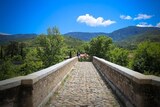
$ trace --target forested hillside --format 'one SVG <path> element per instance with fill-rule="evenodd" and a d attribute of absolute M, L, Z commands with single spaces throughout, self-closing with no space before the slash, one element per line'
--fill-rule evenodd
<path fill-rule="evenodd" d="M 97 37 L 99 35 L 103 35 L 108 36 L 112 38 L 114 42 L 121 41 L 130 37 L 133 37 L 134 36 L 143 34 L 147 32 L 153 32 L 154 34 L 154 31 L 160 31 L 160 28 L 154 27 L 142 27 L 131 26 L 127 27 L 120 29 L 114 31 L 110 33 L 98 32 L 97 33 L 91 32 L 90 33 L 86 32 L 72 32 L 64 34 L 65 35 L 71 36 L 72 37 L 77 38 L 81 40 L 88 41 L 95 37 Z"/>
<path fill-rule="evenodd" d="M 93 38 L 98 36 L 99 35 L 103 35 L 108 36 L 112 38 L 114 42 L 117 42 L 125 40 L 129 38 L 134 39 L 135 41 L 134 37 L 137 38 L 135 37 L 141 36 L 143 40 L 143 36 L 146 35 L 150 36 L 151 38 L 151 35 L 158 35 L 158 33 L 160 30 L 160 28 L 154 27 L 142 27 L 130 26 L 128 27 L 127 27 L 120 29 L 114 31 L 110 33 L 100 32 L 70 32 L 63 35 L 66 36 L 67 36 L 75 38 L 80 40 L 87 41 L 91 40 Z M 14 40 L 19 41 L 23 41 L 29 39 L 27 40 L 32 39 L 34 38 L 39 35 L 35 34 L 20 34 L 10 35 L 0 34 L 0 44 L 9 43 L 9 41 L 13 41 Z M 138 39 L 139 41 L 139 38 Z"/>
<path fill-rule="evenodd" d="M 54 29 L 49 28 L 47 31 L 48 31 L 48 34 L 46 35 L 39 35 L 31 39 L 20 41 L 15 41 L 15 39 L 6 44 L 6 43 L 0 46 L 0 80 L 2 80 L 13 77 L 22 75 L 26 75 L 44 68 L 48 67 L 64 60 L 67 58 L 75 56 L 79 48 L 84 42 L 80 40 L 70 37 L 62 36 L 59 31 L 57 27 L 52 28 Z"/>
<path fill-rule="evenodd" d="M 63 35 L 68 36 L 82 40 L 87 41 L 91 40 L 93 38 L 98 36 L 99 35 L 107 35 L 105 36 L 109 35 L 107 33 L 99 32 L 94 32 L 96 33 L 92 32 L 70 32 Z"/>
<path fill-rule="evenodd" d="M 33 39 L 38 35 L 34 34 L 16 34 L 12 35 L 0 34 L 0 44 L 3 44 L 1 45 L 6 44 L 7 44 L 11 41 L 24 41 L 28 40 Z"/>
<path fill-rule="evenodd" d="M 136 35 L 134 35 L 120 41 L 115 42 L 118 46 L 129 49 L 135 49 L 137 47 L 137 43 L 138 44 L 145 41 L 156 42 L 160 42 L 160 30 L 152 30 L 154 31 L 149 31 Z"/>
<path fill-rule="evenodd" d="M 48 27 L 47 34 L 35 35 L 18 35 L 11 39 L 11 35 L 1 35 L 0 56 L 0 80 L 2 80 L 13 77 L 21 75 L 26 75 L 44 68 L 48 67 L 64 60 L 71 57 L 76 56 L 77 52 L 86 53 L 91 56 L 95 56 L 103 58 L 117 64 L 124 66 L 142 73 L 147 74 L 160 75 L 160 36 L 160 30 L 152 30 L 156 28 L 149 28 L 150 30 L 141 33 L 137 35 L 128 36 L 128 38 L 123 39 L 119 42 L 115 42 L 113 38 L 107 36 L 103 33 L 97 33 L 93 36 L 87 36 L 92 39 L 88 42 L 73 37 L 71 36 L 61 35 L 57 27 L 53 27 L 53 29 L 49 28 Z M 90 35 L 90 33 L 82 33 L 85 38 L 86 34 Z M 124 30 L 123 34 L 127 35 Z M 78 37 L 81 35 L 77 35 Z"/>
<path fill-rule="evenodd" d="M 68 46 L 72 48 L 76 48 L 80 46 L 84 43 L 86 42 L 79 39 L 68 36 L 62 36 L 64 37 L 64 41 Z"/>
<path fill-rule="evenodd" d="M 125 28 L 119 29 L 118 30 L 111 32 L 113 33 L 107 34 L 115 41 L 120 41 L 135 35 L 137 35 L 147 32 L 156 31 L 154 30 L 159 30 L 160 32 L 160 28 L 156 27 L 140 27 L 134 26 L 130 26 Z"/>

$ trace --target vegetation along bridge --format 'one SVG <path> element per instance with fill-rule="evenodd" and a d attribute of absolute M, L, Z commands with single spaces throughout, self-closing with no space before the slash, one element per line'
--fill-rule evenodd
<path fill-rule="evenodd" d="M 75 56 L 74 58 L 68 59 L 62 62 L 50 67 L 28 75 L 5 80 L 0 82 L 0 107 L 126 107 L 160 107 L 160 78 L 155 76 L 146 76 L 144 75 L 126 68 L 107 61 L 103 59 L 97 57 L 93 57 L 93 62 L 79 62 Z"/>

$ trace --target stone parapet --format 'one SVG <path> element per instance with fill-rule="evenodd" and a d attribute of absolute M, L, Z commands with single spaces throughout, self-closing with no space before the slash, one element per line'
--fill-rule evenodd
<path fill-rule="evenodd" d="M 94 56 L 93 59 L 93 64 L 102 75 L 103 77 L 109 84 L 113 90 L 122 101 L 127 107 L 160 107 L 160 77 L 155 76 L 151 75 L 144 75 L 135 71 L 129 69 L 116 64 L 110 62 L 100 58 Z"/>
<path fill-rule="evenodd" d="M 47 68 L 36 72 L 28 75 L 26 76 L 22 76 L 9 79 L 2 81 L 0 81 L 0 107 L 39 107 L 44 105 L 49 99 L 58 86 L 66 76 L 71 70 L 73 66 L 77 63 L 78 60 L 75 56 L 74 58 L 68 59 L 62 62 Z"/>

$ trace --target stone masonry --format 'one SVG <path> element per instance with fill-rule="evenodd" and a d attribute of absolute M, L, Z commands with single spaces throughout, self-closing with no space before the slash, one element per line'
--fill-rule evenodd
<path fill-rule="evenodd" d="M 155 76 L 151 75 L 144 75 L 140 73 L 136 72 L 132 70 L 121 66 L 110 62 L 100 58 L 94 56 L 93 59 L 93 63 L 94 65 L 102 75 L 102 76 L 107 82 L 112 89 L 123 103 L 126 107 L 160 107 L 160 77 Z"/>
<path fill-rule="evenodd" d="M 77 62 L 78 57 L 74 57 L 63 61 L 59 63 L 49 67 L 33 73 L 28 75 L 24 76 L 17 77 L 1 81 L 0 82 L 0 107 L 43 107 L 43 105 L 45 105 L 48 100 L 53 94 L 57 88 L 63 80 L 71 70 Z"/>
<path fill-rule="evenodd" d="M 55 92 L 53 96 L 50 99 L 45 106 L 46 107 L 120 107 L 120 106 L 115 97 L 112 93 L 110 89 L 107 87 L 103 81 L 95 68 L 91 62 L 78 62 L 67 77 L 66 78 Z"/>

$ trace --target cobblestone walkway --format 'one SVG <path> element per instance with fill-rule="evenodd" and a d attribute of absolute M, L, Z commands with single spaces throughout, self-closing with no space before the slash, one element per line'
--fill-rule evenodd
<path fill-rule="evenodd" d="M 91 62 L 78 62 L 71 72 L 67 77 L 62 83 L 58 90 L 54 93 L 53 97 L 51 98 L 50 99 L 46 105 L 46 107 L 120 107 L 119 103 L 116 100 L 111 92 L 111 90 L 107 88 L 107 87 L 99 75 L 95 68 Z"/>

